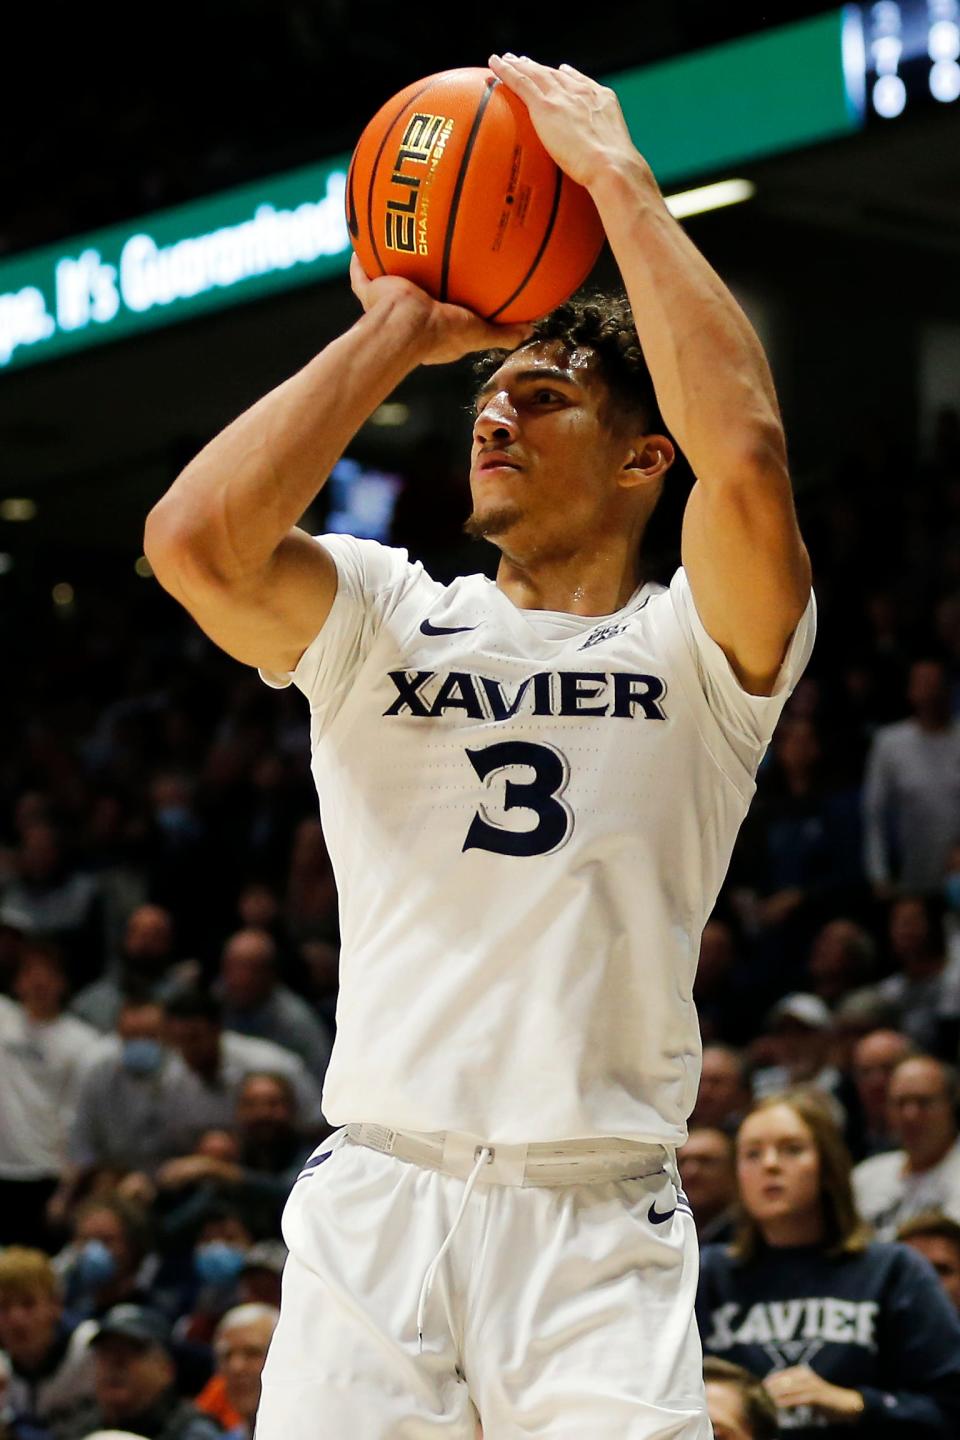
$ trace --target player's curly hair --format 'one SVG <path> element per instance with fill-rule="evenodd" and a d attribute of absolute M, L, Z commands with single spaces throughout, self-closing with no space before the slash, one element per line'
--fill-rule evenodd
<path fill-rule="evenodd" d="M 534 323 L 532 336 L 520 347 L 559 340 L 569 353 L 583 346 L 593 349 L 598 358 L 600 373 L 609 390 L 611 405 L 606 419 L 611 423 L 639 424 L 644 433 L 666 433 L 651 377 L 638 337 L 630 304 L 625 294 L 613 292 L 595 292 L 571 298 Z M 481 353 L 474 360 L 474 372 L 479 390 L 511 352 L 504 349 L 493 349 Z"/>

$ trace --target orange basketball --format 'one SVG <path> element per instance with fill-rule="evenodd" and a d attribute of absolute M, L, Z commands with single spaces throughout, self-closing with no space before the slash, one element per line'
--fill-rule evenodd
<path fill-rule="evenodd" d="M 411 84 L 385 104 L 365 127 L 351 159 L 346 191 L 347 221 L 352 244 L 368 276 L 388 273 L 408 278 L 439 300 L 460 304 L 497 323 L 526 322 L 540 317 L 570 296 L 590 274 L 604 242 L 601 222 L 589 193 L 563 173 L 540 143 L 524 104 L 487 69 L 469 67 L 440 72 Z"/>

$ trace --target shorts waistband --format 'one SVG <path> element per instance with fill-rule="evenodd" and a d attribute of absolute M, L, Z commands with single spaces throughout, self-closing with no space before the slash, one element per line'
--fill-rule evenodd
<path fill-rule="evenodd" d="M 370 1122 L 346 1125 L 346 1136 L 353 1143 L 466 1180 L 472 1174 L 482 1152 L 488 1152 L 477 1176 L 477 1183 L 498 1184 L 525 1187 L 601 1183 L 605 1181 L 650 1177 L 663 1172 L 674 1157 L 670 1147 L 615 1138 L 604 1138 L 518 1144 L 496 1144 L 459 1132 L 404 1132 Z"/>

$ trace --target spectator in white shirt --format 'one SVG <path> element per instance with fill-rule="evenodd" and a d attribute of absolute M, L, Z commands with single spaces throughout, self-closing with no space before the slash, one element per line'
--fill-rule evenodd
<path fill-rule="evenodd" d="M 875 734 L 867 760 L 864 790 L 865 862 L 868 875 L 878 893 L 888 894 L 893 884 L 930 894 L 940 890 L 948 850 L 960 841 L 960 721 L 951 717 L 945 667 L 938 659 L 918 659 L 910 667 L 907 698 L 913 713 L 910 718 L 880 727 Z"/>
<path fill-rule="evenodd" d="M 890 1128 L 903 1148 L 865 1159 L 852 1171 L 857 1207 L 864 1218 L 873 1225 L 880 1239 L 894 1239 L 899 1226 L 922 1211 L 939 1210 L 960 1222 L 960 1140 L 958 1136 L 957 1105 L 960 1094 L 957 1075 L 951 1066 L 931 1056 L 912 1056 L 901 1061 L 893 1070 L 889 1090 Z"/>
<path fill-rule="evenodd" d="M 315 1134 L 320 1138 L 330 1132 L 322 1113 L 319 1086 L 296 1054 L 280 1045 L 252 1036 L 238 1034 L 224 1028 L 221 1005 L 211 993 L 198 989 L 185 989 L 171 996 L 165 1006 L 166 1018 L 165 1031 L 168 1042 L 184 1063 L 186 1080 L 181 1108 L 186 1136 L 178 1153 L 186 1153 L 203 1131 L 232 1128 L 237 1101 L 244 1079 L 252 1072 L 272 1072 L 288 1076 L 296 1097 L 298 1114 L 306 1135 Z"/>
<path fill-rule="evenodd" d="M 66 1158 L 67 1135 L 73 1117 L 80 1080 L 94 1058 L 100 1035 L 85 1023 L 62 1012 L 68 986 L 62 958 L 55 946 L 39 940 L 25 939 L 14 981 L 15 999 L 0 995 L 0 1243 L 56 1248 L 58 1238 L 48 1228 L 45 1212 Z"/>

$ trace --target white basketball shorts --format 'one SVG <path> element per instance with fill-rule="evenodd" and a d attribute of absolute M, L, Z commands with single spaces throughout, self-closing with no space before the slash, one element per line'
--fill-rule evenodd
<path fill-rule="evenodd" d="M 700 1345 L 694 1315 L 699 1253 L 693 1218 L 666 1171 L 644 1178 L 546 1187 L 488 1183 L 474 1187 L 422 1305 L 423 1337 L 416 1326 L 426 1275 L 453 1228 L 464 1197 L 464 1179 L 355 1144 L 342 1129 L 322 1144 L 292 1189 L 282 1220 L 289 1255 L 284 1272 L 280 1318 L 264 1368 L 255 1440 L 476 1440 L 480 1418 L 484 1440 L 709 1440 Z"/>

